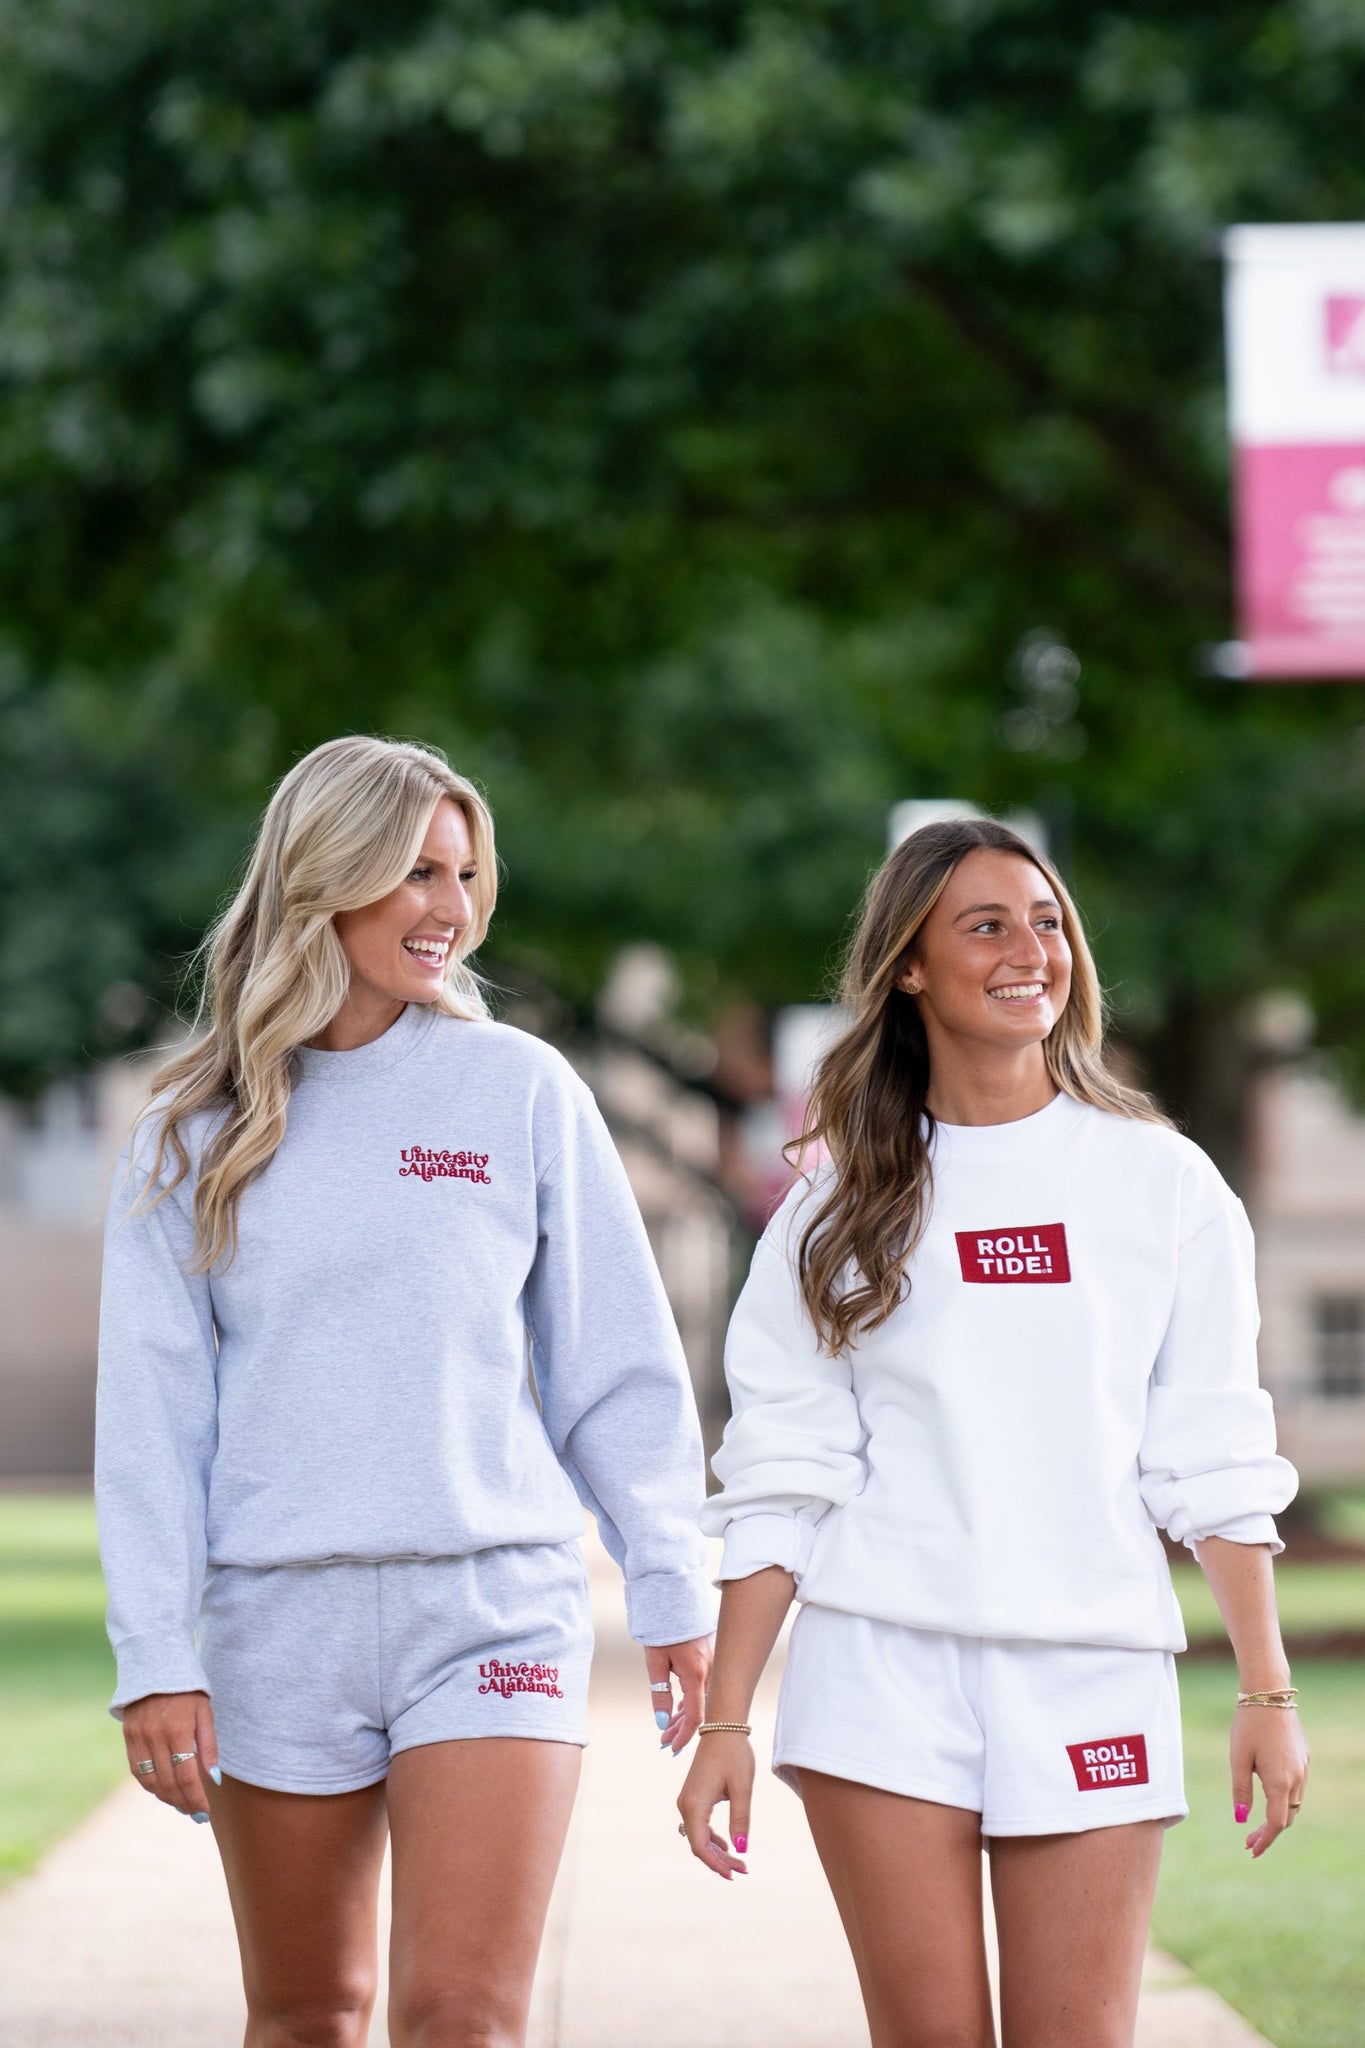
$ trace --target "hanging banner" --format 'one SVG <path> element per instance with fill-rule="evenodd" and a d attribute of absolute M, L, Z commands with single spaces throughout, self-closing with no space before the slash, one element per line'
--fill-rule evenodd
<path fill-rule="evenodd" d="M 1224 236 L 1230 421 L 1233 446 L 1234 518 L 1240 639 L 1217 651 L 1221 672 L 1258 679 L 1365 678 L 1365 225 L 1235 226 Z"/>

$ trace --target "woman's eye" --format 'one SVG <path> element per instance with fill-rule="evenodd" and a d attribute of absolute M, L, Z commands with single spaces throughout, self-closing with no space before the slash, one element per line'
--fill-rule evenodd
<path fill-rule="evenodd" d="M 461 872 L 460 879 L 462 883 L 471 883 L 477 879 L 477 869 L 471 869 Z"/>
<path fill-rule="evenodd" d="M 409 873 L 408 881 L 425 882 L 431 879 L 432 870 L 428 867 L 420 866 L 415 868 Z"/>

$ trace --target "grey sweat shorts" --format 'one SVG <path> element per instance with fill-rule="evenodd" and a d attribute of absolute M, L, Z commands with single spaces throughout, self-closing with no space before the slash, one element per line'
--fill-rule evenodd
<path fill-rule="evenodd" d="M 343 1561 L 261 1568 L 213 1566 L 207 1577 L 197 1641 L 209 1683 L 224 1774 L 270 1790 L 332 1795 L 361 1788 L 385 1777 L 391 1756 L 413 1747 L 451 1740 L 505 1736 L 586 1744 L 587 1686 L 593 1641 L 586 1569 L 578 1543 L 494 1548 L 464 1556 L 371 1563 Z"/>

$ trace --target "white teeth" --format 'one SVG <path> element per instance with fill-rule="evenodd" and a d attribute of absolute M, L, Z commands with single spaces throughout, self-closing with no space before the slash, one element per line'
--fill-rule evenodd
<path fill-rule="evenodd" d="M 996 1001 L 1023 1001 L 1034 1000 L 1043 993 L 1043 983 L 1030 983 L 1010 986 L 986 992 Z"/>
<path fill-rule="evenodd" d="M 403 941 L 404 947 L 416 956 L 436 963 L 443 962 L 448 949 L 445 943 L 414 941 Z"/>

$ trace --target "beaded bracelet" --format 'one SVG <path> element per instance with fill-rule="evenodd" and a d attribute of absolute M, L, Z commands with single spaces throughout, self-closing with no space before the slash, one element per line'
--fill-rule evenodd
<path fill-rule="evenodd" d="M 750 1724 L 733 1721 L 720 1721 L 716 1722 L 704 1722 L 697 1728 L 698 1735 L 720 1732 L 734 1732 L 747 1737 L 752 1733 Z"/>
<path fill-rule="evenodd" d="M 1238 1693 L 1236 1706 L 1262 1706 L 1293 1710 L 1299 1689 L 1292 1687 L 1258 1690 Z"/>

